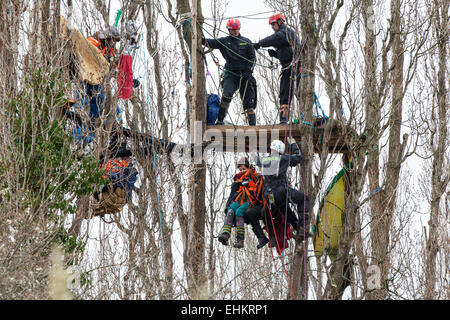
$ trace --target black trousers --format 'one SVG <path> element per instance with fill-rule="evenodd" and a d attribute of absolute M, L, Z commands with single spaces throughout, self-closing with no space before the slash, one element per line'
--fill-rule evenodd
<path fill-rule="evenodd" d="M 288 222 L 292 222 L 299 221 L 301 226 L 307 225 L 309 221 L 309 197 L 304 193 L 300 191 L 285 185 L 286 184 L 278 184 L 274 186 L 265 186 L 264 194 L 267 198 L 268 193 L 272 192 L 275 201 L 275 205 L 282 213 L 286 212 L 286 217 Z M 297 205 L 298 220 L 294 212 L 290 209 L 289 202 Z"/>
<path fill-rule="evenodd" d="M 299 73 L 298 68 L 296 74 L 292 73 L 293 70 L 296 70 L 290 65 L 286 67 L 282 67 L 283 69 L 281 74 L 279 99 L 280 105 L 285 105 L 283 104 L 289 105 L 292 100 L 294 93 L 294 85 L 295 85 L 297 89 L 300 82 L 301 75 Z M 295 76 L 297 79 L 294 84 L 294 78 Z"/>
<path fill-rule="evenodd" d="M 248 77 L 243 77 L 236 75 L 228 73 L 226 77 L 223 80 L 222 85 L 223 89 L 222 96 L 222 101 L 230 103 L 235 92 L 239 89 L 239 93 L 242 101 L 244 110 L 251 108 L 256 108 L 257 100 L 257 92 L 256 81 L 253 76 Z"/>
<path fill-rule="evenodd" d="M 264 237 L 264 234 L 261 227 L 260 222 L 263 218 L 263 211 L 264 207 L 263 204 L 259 204 L 255 206 L 248 208 L 246 212 L 244 214 L 244 222 L 251 225 L 254 233 L 257 238 Z"/>
<path fill-rule="evenodd" d="M 271 238 L 274 234 L 273 226 L 270 219 L 275 219 L 282 213 L 284 214 L 285 210 L 281 212 L 277 206 L 272 206 L 270 211 L 261 204 L 259 204 L 250 208 L 246 211 L 244 215 L 244 219 L 245 223 L 250 224 L 252 227 L 253 231 L 257 238 L 265 237 L 264 233 L 261 226 L 261 219 L 265 225 L 267 225 L 267 229 Z"/>

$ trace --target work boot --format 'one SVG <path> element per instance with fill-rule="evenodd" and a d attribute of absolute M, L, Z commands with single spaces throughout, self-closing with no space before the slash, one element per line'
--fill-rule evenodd
<path fill-rule="evenodd" d="M 269 241 L 267 237 L 265 235 L 259 223 L 259 222 L 253 225 L 252 224 L 254 234 L 255 234 L 258 240 L 257 249 L 259 249 L 265 246 Z"/>
<path fill-rule="evenodd" d="M 250 108 L 246 109 L 247 119 L 250 127 L 251 126 L 255 126 L 256 124 L 256 115 L 254 109 L 255 108 Z"/>
<path fill-rule="evenodd" d="M 288 105 L 286 104 L 282 104 L 280 108 L 280 124 L 285 124 L 287 123 L 288 113 Z"/>
<path fill-rule="evenodd" d="M 73 106 L 76 102 L 76 100 L 72 98 L 67 98 L 67 104 L 70 104 L 68 105 Z"/>
<path fill-rule="evenodd" d="M 220 105 L 220 107 L 217 120 L 215 124 L 218 125 L 223 125 L 224 123 L 224 119 L 227 113 L 228 108 L 230 103 L 222 101 Z"/>
<path fill-rule="evenodd" d="M 244 246 L 244 235 L 237 235 L 236 237 L 236 241 L 234 245 L 235 248 L 243 248 Z"/>
<path fill-rule="evenodd" d="M 225 232 L 221 234 L 218 238 L 219 242 L 220 242 L 224 245 L 226 246 L 228 245 L 228 241 L 230 237 L 230 234 Z"/>
<path fill-rule="evenodd" d="M 257 250 L 258 249 L 260 249 L 266 245 L 269 241 L 269 239 L 266 236 L 258 238 Z"/>

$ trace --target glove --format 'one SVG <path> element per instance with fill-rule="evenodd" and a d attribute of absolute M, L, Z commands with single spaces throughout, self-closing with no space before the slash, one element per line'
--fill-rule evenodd
<path fill-rule="evenodd" d="M 203 36 L 201 42 L 202 45 L 206 45 L 206 40 Z"/>
<path fill-rule="evenodd" d="M 262 46 L 258 43 L 254 43 L 253 46 L 255 50 L 257 50 Z"/>
<path fill-rule="evenodd" d="M 269 56 L 276 58 L 277 58 L 277 54 L 275 50 L 271 49 L 269 49 L 268 52 Z"/>
<path fill-rule="evenodd" d="M 140 81 L 137 79 L 133 79 L 133 86 L 132 84 L 133 88 L 136 88 L 140 86 Z"/>
<path fill-rule="evenodd" d="M 296 140 L 294 138 L 290 137 L 288 137 L 287 140 L 288 143 L 291 144 L 296 144 Z"/>

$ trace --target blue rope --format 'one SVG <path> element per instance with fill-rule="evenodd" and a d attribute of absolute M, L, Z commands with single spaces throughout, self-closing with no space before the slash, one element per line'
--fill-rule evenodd
<path fill-rule="evenodd" d="M 381 190 L 381 187 L 379 187 L 369 193 L 369 197 L 372 197 L 373 195 Z"/>
<path fill-rule="evenodd" d="M 328 117 L 325 113 L 322 107 L 321 106 L 321 105 L 315 92 L 314 93 L 314 103 L 316 106 L 316 111 L 318 116 L 319 114 L 318 108 L 319 110 L 319 107 L 322 113 L 323 118 L 328 119 Z"/>
<path fill-rule="evenodd" d="M 312 124 L 308 122 L 304 121 L 304 113 L 302 113 L 302 124 L 305 124 L 313 127 L 313 124 Z"/>
<path fill-rule="evenodd" d="M 322 114 L 321 122 L 320 125 L 321 129 L 321 133 L 319 139 L 318 144 L 321 144 L 322 139 L 323 135 L 323 125 L 326 121 L 328 118 L 328 117 L 325 113 L 321 105 L 316 93 L 314 91 L 314 103 L 316 106 L 316 112 L 318 117 L 319 115 L 319 109 L 321 110 Z"/>
<path fill-rule="evenodd" d="M 186 39 L 187 32 L 189 29 L 191 25 L 191 21 L 192 19 L 190 18 L 184 22 L 182 26 L 183 28 L 185 24 L 188 23 L 189 23 L 189 24 L 186 30 L 183 35 L 183 38 Z"/>
<path fill-rule="evenodd" d="M 342 105 L 342 101 L 341 104 L 341 113 L 344 119 L 345 119 L 344 109 Z"/>
<path fill-rule="evenodd" d="M 192 59 L 190 59 L 188 69 L 188 82 L 191 89 L 192 87 L 191 83 L 192 71 Z"/>

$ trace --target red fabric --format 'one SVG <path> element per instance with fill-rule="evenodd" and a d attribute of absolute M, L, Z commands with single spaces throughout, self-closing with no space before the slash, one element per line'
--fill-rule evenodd
<path fill-rule="evenodd" d="M 290 226 L 288 223 L 286 226 L 286 238 L 283 245 L 283 240 L 285 233 L 285 217 L 283 213 L 279 212 L 270 212 L 268 208 L 265 209 L 267 218 L 266 226 L 266 230 L 268 233 L 268 227 L 275 229 L 275 236 L 277 240 L 277 252 L 280 256 L 284 249 L 289 248 L 288 240 L 292 238 L 290 230 Z M 273 218 L 273 226 L 271 223 L 271 218 Z"/>
<path fill-rule="evenodd" d="M 131 97 L 133 86 L 133 79 L 132 60 L 132 56 L 128 55 L 121 54 L 119 65 L 118 80 L 117 78 L 118 84 L 118 89 L 119 93 L 118 97 L 122 99 L 128 99 Z"/>

